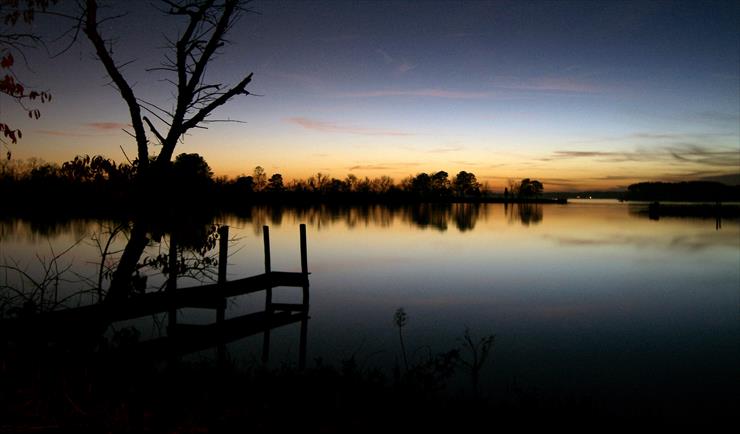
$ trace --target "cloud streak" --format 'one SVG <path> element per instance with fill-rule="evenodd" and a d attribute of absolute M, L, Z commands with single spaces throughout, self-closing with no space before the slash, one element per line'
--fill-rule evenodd
<path fill-rule="evenodd" d="M 348 168 L 349 171 L 356 170 L 390 170 L 401 169 L 407 167 L 418 166 L 421 164 L 414 162 L 412 163 L 403 163 L 381 164 L 367 164 L 355 165 Z"/>
<path fill-rule="evenodd" d="M 375 52 L 381 55 L 386 65 L 392 65 L 395 73 L 399 74 L 403 74 L 416 68 L 416 65 L 410 62 L 405 59 L 397 60 L 382 49 L 376 49 Z"/>
<path fill-rule="evenodd" d="M 632 151 L 586 151 L 564 150 L 555 151 L 549 156 L 539 160 L 544 161 L 553 161 L 573 159 L 591 159 L 600 162 L 612 163 L 633 162 L 660 162 L 678 164 L 690 164 L 717 167 L 740 167 L 740 154 L 737 149 L 731 149 L 724 147 L 713 147 L 689 143 L 669 146 L 662 146 L 651 150 L 639 149 Z"/>
<path fill-rule="evenodd" d="M 339 133 L 372 136 L 411 136 L 415 134 L 401 131 L 364 127 L 349 125 L 344 125 L 302 117 L 292 117 L 286 119 L 286 122 L 303 127 L 308 130 L 330 133 Z"/>
<path fill-rule="evenodd" d="M 605 86 L 579 80 L 579 79 L 567 77 L 541 77 L 525 80 L 512 80 L 508 83 L 495 84 L 498 87 L 511 90 L 541 92 L 564 93 L 594 94 L 603 93 L 610 90 Z"/>
<path fill-rule="evenodd" d="M 681 235 L 670 237 L 663 237 L 632 235 L 621 235 L 615 234 L 592 238 L 565 236 L 555 236 L 545 235 L 544 238 L 552 241 L 562 246 L 583 247 L 598 246 L 621 245 L 628 245 L 640 248 L 655 246 L 663 246 L 672 249 L 679 249 L 689 251 L 698 251 L 717 246 L 726 246 L 733 245 L 734 241 L 731 237 L 726 237 L 719 233 L 711 232 L 710 233 L 688 236 Z M 640 207 L 634 206 L 629 208 L 631 213 L 638 215 L 642 214 Z"/>
<path fill-rule="evenodd" d="M 95 134 L 64 130 L 53 130 L 37 129 L 36 132 L 40 134 L 51 136 L 64 137 L 86 137 L 95 136 Z"/>
<path fill-rule="evenodd" d="M 428 89 L 405 90 L 398 89 L 384 90 L 365 91 L 345 93 L 338 95 L 341 97 L 366 98 L 389 97 L 415 97 L 434 98 L 457 99 L 481 99 L 492 98 L 494 95 L 488 92 L 474 92 L 458 91 L 435 88 L 426 88 Z"/>
<path fill-rule="evenodd" d="M 105 121 L 93 122 L 81 124 L 82 128 L 75 130 L 55 130 L 39 129 L 35 130 L 37 133 L 45 135 L 61 137 L 83 137 L 104 136 L 131 127 L 131 124 L 117 122 Z"/>
<path fill-rule="evenodd" d="M 118 130 L 124 129 L 132 126 L 129 124 L 117 122 L 94 122 L 90 123 L 87 123 L 83 126 L 97 130 L 105 131 Z"/>
<path fill-rule="evenodd" d="M 464 150 L 463 146 L 458 145 L 456 146 L 451 146 L 435 148 L 429 150 L 426 152 L 433 153 L 447 153 L 458 152 Z"/>

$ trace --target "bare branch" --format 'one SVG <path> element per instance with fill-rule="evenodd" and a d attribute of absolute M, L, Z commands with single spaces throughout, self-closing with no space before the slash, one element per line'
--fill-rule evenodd
<path fill-rule="evenodd" d="M 156 136 L 160 143 L 160 144 L 164 144 L 164 138 L 146 116 L 143 116 L 143 118 L 144 122 L 148 125 L 152 133 Z"/>
<path fill-rule="evenodd" d="M 253 73 L 251 73 L 234 87 L 217 98 L 212 102 L 202 109 L 194 116 L 184 123 L 183 126 L 186 130 L 192 128 L 200 122 L 214 110 L 218 107 L 224 104 L 233 97 L 240 94 L 247 95 L 250 93 L 244 89 L 251 81 Z"/>
<path fill-rule="evenodd" d="M 151 103 L 147 102 L 143 100 L 140 100 L 141 103 L 146 105 L 141 105 L 142 109 L 150 114 L 155 117 L 163 123 L 171 127 L 171 123 L 155 112 L 152 108 L 156 109 L 163 113 L 167 116 L 172 116 L 163 109 Z"/>
<path fill-rule="evenodd" d="M 136 138 L 139 161 L 139 167 L 144 170 L 148 165 L 148 142 L 141 117 L 141 111 L 139 105 L 132 89 L 121 73 L 105 46 L 105 42 L 99 32 L 97 14 L 98 6 L 96 0 L 86 0 L 86 15 L 84 31 L 88 38 L 92 43 L 100 60 L 128 106 Z"/>

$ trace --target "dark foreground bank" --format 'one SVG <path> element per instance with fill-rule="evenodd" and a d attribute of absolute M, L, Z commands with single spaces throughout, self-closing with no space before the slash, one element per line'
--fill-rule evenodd
<path fill-rule="evenodd" d="M 232 364 L 193 363 L 157 364 L 124 357 L 106 359 L 98 355 L 62 351 L 24 352 L 17 348 L 5 348 L 2 363 L 2 389 L 0 393 L 0 432 L 73 433 L 122 433 L 137 432 L 168 433 L 239 432 L 252 433 L 295 432 L 337 433 L 348 432 L 463 432 L 562 427 L 604 430 L 625 426 L 633 429 L 698 424 L 706 429 L 731 420 L 738 405 L 738 397 L 713 395 L 713 390 L 688 390 L 678 387 L 675 395 L 652 396 L 644 391 L 612 393 L 608 389 L 586 393 L 552 393 L 532 385 L 511 384 L 503 396 L 493 396 L 483 389 L 476 391 L 469 384 L 462 387 L 452 386 L 453 375 L 469 376 L 452 352 L 441 354 L 405 368 L 402 364 L 390 372 L 360 365 L 353 357 L 333 367 L 316 358 L 309 368 L 302 370 L 290 365 L 270 369 L 257 365 L 238 368 Z M 124 335 L 117 344 L 126 345 Z"/>

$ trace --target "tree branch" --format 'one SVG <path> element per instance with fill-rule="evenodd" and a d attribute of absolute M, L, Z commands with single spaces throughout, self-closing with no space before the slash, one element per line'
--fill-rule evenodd
<path fill-rule="evenodd" d="M 152 133 L 156 136 L 160 143 L 161 144 L 163 145 L 165 140 L 164 138 L 158 131 L 151 122 L 146 116 L 143 116 L 143 120 L 149 127 Z"/>
<path fill-rule="evenodd" d="M 100 60 L 128 106 L 136 138 L 139 164 L 140 169 L 146 169 L 148 166 L 148 143 L 143 123 L 141 117 L 141 110 L 132 89 L 121 73 L 105 46 L 105 42 L 99 32 L 97 15 L 98 5 L 96 0 L 86 0 L 85 15 L 85 23 L 84 32 L 92 43 Z"/>
<path fill-rule="evenodd" d="M 203 108 L 194 116 L 185 122 L 184 122 L 183 126 L 185 130 L 192 128 L 202 121 L 214 110 L 218 107 L 224 104 L 233 97 L 240 94 L 248 95 L 250 93 L 244 89 L 251 81 L 253 73 L 251 73 L 246 77 L 237 85 L 221 95 Z"/>

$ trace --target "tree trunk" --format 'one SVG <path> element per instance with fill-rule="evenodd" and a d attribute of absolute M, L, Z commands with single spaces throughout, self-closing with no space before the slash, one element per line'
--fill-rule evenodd
<path fill-rule="evenodd" d="M 146 225 L 139 222 L 135 222 L 132 229 L 130 238 L 125 248 L 118 265 L 112 277 L 111 284 L 106 299 L 106 303 L 113 303 L 125 299 L 130 295 L 132 288 L 132 276 L 136 269 L 138 262 L 142 255 L 149 241 L 147 236 Z"/>

